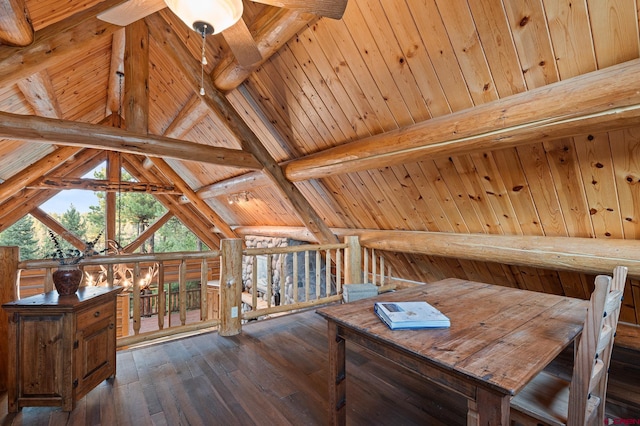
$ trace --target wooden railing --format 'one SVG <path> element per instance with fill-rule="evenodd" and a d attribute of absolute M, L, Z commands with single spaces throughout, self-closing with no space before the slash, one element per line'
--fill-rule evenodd
<path fill-rule="evenodd" d="M 389 286 L 390 267 L 385 266 L 384 259 L 373 250 L 361 250 L 356 237 L 348 237 L 342 244 L 292 246 L 277 248 L 243 249 L 240 240 L 224 240 L 221 251 L 142 254 L 91 257 L 82 260 L 80 265 L 86 275 L 84 284 L 101 281 L 103 285 L 121 285 L 128 289 L 119 296 L 119 347 L 180 333 L 215 327 L 225 336 L 239 332 L 242 321 L 293 311 L 341 300 L 343 284 L 369 282 L 374 283 L 383 289 Z M 17 262 L 17 269 L 23 271 L 31 292 L 36 282 L 44 282 L 43 291 L 53 291 L 52 273 L 59 265 L 49 259 Z M 250 278 L 243 278 L 241 265 L 243 259 L 252 266 Z M 258 257 L 263 259 L 265 270 L 259 271 Z M 225 242 L 233 242 L 234 250 L 225 249 Z M 187 289 L 187 282 L 194 282 L 199 288 Z M 123 268 L 128 271 L 129 280 L 122 277 Z M 171 288 L 171 283 L 177 282 L 177 291 Z M 151 278 L 145 278 L 149 271 L 154 271 Z M 142 291 L 149 286 L 151 293 Z"/>

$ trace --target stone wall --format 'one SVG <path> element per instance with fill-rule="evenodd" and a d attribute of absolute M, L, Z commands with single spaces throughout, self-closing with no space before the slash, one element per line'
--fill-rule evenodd
<path fill-rule="evenodd" d="M 293 268 L 293 254 L 275 254 L 270 257 L 273 276 L 272 305 L 279 305 L 281 301 L 288 304 L 294 303 Z M 290 239 L 255 236 L 247 236 L 245 240 L 247 248 L 265 248 L 284 247 L 308 244 L 308 243 Z M 253 268 L 254 256 L 243 257 L 243 291 L 253 294 Z M 298 296 L 298 301 L 305 301 L 305 258 L 304 253 L 298 253 L 298 272 L 297 276 Z M 266 301 L 266 256 L 261 258 L 255 257 L 256 261 L 261 263 L 258 269 L 258 283 L 257 287 L 258 295 Z M 314 300 L 316 296 L 316 259 L 315 252 L 309 252 L 309 274 L 310 278 L 309 295 L 309 300 Z M 321 297 L 326 296 L 326 266 L 323 252 L 320 264 L 320 283 Z M 335 292 L 334 278 L 332 276 L 330 290 Z"/>

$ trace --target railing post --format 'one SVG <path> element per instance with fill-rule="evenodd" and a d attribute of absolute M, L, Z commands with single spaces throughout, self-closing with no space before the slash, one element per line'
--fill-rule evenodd
<path fill-rule="evenodd" d="M 19 260 L 19 247 L 11 246 L 13 247 L 0 247 L 0 305 L 5 303 L 18 299 L 17 282 L 18 271 L 17 267 Z M 8 325 L 8 317 L 4 310 L 0 308 L 0 343 L 0 375 L 0 392 L 7 391 L 8 371 L 8 358 L 9 356 L 7 343 L 9 330 Z"/>
<path fill-rule="evenodd" d="M 362 267 L 362 253 L 358 236 L 345 236 L 345 242 L 348 246 L 345 250 L 345 284 L 361 283 L 363 282 Z"/>
<path fill-rule="evenodd" d="M 223 336 L 230 336 L 239 334 L 241 331 L 241 320 L 242 314 L 241 310 L 242 296 L 242 239 L 223 239 L 221 243 L 220 304 L 221 302 L 219 334 Z"/>

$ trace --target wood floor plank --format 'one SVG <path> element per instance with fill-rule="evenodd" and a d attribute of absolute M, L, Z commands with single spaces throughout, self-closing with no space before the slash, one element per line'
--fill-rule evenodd
<path fill-rule="evenodd" d="M 16 414 L 7 414 L 7 394 L 0 393 L 0 425 L 58 426 L 85 425 L 99 426 L 192 425 L 298 425 L 313 426 L 326 424 L 328 412 L 327 326 L 325 320 L 312 311 L 246 324 L 240 336 L 224 337 L 212 332 L 166 342 L 118 351 L 117 357 L 117 375 L 115 379 L 103 382 L 78 402 L 75 410 L 69 414 L 56 407 L 26 407 Z M 347 421 L 349 425 L 457 425 L 466 423 L 466 401 L 459 396 L 442 390 L 419 377 L 364 349 L 347 342 Z M 635 418 L 640 412 L 640 407 L 627 405 L 637 399 L 640 355 L 614 352 L 610 383 L 611 396 L 618 398 L 617 404 L 607 399 L 607 413 L 614 418 Z M 636 382 L 630 385 L 627 378 Z"/>

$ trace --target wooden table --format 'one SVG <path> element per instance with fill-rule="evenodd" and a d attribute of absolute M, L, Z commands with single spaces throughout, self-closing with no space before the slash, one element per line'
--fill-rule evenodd
<path fill-rule="evenodd" d="M 328 320 L 329 340 L 329 405 L 332 424 L 346 424 L 346 393 L 345 340 L 351 341 L 385 357 L 421 375 L 432 382 L 466 397 L 468 401 L 467 425 L 509 425 L 509 410 L 510 398 L 519 391 L 581 333 L 588 301 L 457 279 L 447 279 L 437 282 L 381 295 L 376 298 L 322 308 L 316 311 Z M 436 307 L 451 319 L 451 327 L 446 329 L 390 330 L 373 312 L 373 301 L 411 301 L 424 300 Z"/>

